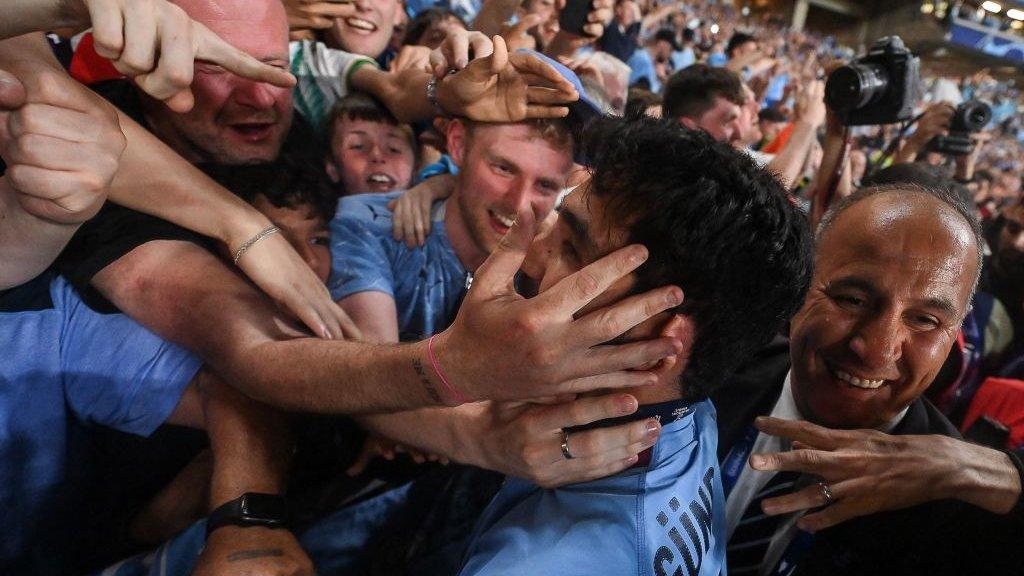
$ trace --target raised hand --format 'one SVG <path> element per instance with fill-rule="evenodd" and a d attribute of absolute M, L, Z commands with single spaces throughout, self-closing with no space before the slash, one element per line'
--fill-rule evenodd
<path fill-rule="evenodd" d="M 586 397 L 556 404 L 536 404 L 516 402 L 492 402 L 485 409 L 486 421 L 484 443 L 489 448 L 484 452 L 487 458 L 486 467 L 527 480 L 546 488 L 587 481 L 614 474 L 636 463 L 638 453 L 654 445 L 662 429 L 654 418 L 614 426 L 570 433 L 566 441 L 573 459 L 566 459 L 561 450 L 562 429 L 635 413 L 638 406 L 636 399 L 628 394 L 609 394 L 597 397 Z"/>
<path fill-rule="evenodd" d="M 442 371 L 448 375 L 451 384 L 471 400 L 514 400 L 601 389 L 640 386 L 656 382 L 655 374 L 635 368 L 683 353 L 691 345 L 670 337 L 623 344 L 606 344 L 633 327 L 659 313 L 679 305 L 684 297 L 679 287 L 667 286 L 625 299 L 577 318 L 577 313 L 614 283 L 640 266 L 647 258 L 647 250 L 638 244 L 622 248 L 567 277 L 535 298 L 525 299 L 514 289 L 514 280 L 534 235 L 534 215 L 529 209 L 519 212 L 516 223 L 479 270 L 452 327 L 436 337 L 435 348 Z"/>
<path fill-rule="evenodd" d="M 117 71 L 131 78 L 147 94 L 166 103 L 172 110 L 183 113 L 191 110 L 195 100 L 190 88 L 194 72 L 194 62 L 198 60 L 218 65 L 240 76 L 282 87 L 291 87 L 296 81 L 287 70 L 263 63 L 226 42 L 203 25 L 193 20 L 180 8 L 164 0 L 80 0 L 91 22 L 97 54 L 111 60 Z"/>
<path fill-rule="evenodd" d="M 532 55 L 521 53 L 509 54 L 504 40 L 499 35 L 493 38 L 493 51 L 491 55 L 473 60 L 461 72 L 447 76 L 439 82 L 437 92 L 438 101 L 445 110 L 454 115 L 463 116 L 482 122 L 515 122 L 530 118 L 542 118 L 565 117 L 568 113 L 567 105 L 580 97 L 569 81 L 564 78 L 553 68 Z"/>
<path fill-rule="evenodd" d="M 315 334 L 321 338 L 359 340 L 363 336 L 349 316 L 331 298 L 329 292 L 324 284 L 281 234 L 271 234 L 249 248 L 237 262 L 238 267 L 268 296 L 284 311 L 293 314 Z M 229 245 L 235 251 L 245 240 Z"/>
<path fill-rule="evenodd" d="M 802 421 L 789 421 L 762 416 L 754 423 L 762 432 L 792 440 L 795 449 L 789 452 L 751 455 L 750 464 L 755 470 L 770 471 L 791 470 L 820 477 L 827 483 L 832 495 L 832 504 L 822 510 L 806 515 L 798 521 L 799 528 L 810 531 L 821 530 L 859 516 L 906 507 L 941 498 L 958 498 L 997 513 L 1005 513 L 1012 508 L 1020 494 L 1020 480 L 1008 457 L 998 451 L 939 435 L 891 435 L 873 430 L 833 430 Z M 797 492 L 765 500 L 762 507 L 767 514 L 774 515 L 816 508 L 826 504 L 820 486 L 812 485 Z"/>
<path fill-rule="evenodd" d="M 331 27 L 336 18 L 345 18 L 356 13 L 355 4 L 352 0 L 282 0 L 288 16 L 289 29 L 293 31 L 316 30 L 323 30 Z"/>
<path fill-rule="evenodd" d="M 38 218 L 56 224 L 79 225 L 96 214 L 106 199 L 109 185 L 118 169 L 120 158 L 126 144 L 114 109 L 100 97 L 90 94 L 84 98 L 70 94 L 61 87 L 60 72 L 42 68 L 39 73 L 24 77 L 24 82 L 0 70 L 0 156 L 8 164 L 4 179 L 24 211 Z"/>

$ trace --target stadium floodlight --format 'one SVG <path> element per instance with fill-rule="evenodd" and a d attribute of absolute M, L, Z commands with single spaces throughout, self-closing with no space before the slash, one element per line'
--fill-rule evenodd
<path fill-rule="evenodd" d="M 998 14 L 1002 11 L 1002 6 L 996 2 L 990 0 L 986 0 L 988 1 L 983 2 L 981 7 L 986 11 Z"/>

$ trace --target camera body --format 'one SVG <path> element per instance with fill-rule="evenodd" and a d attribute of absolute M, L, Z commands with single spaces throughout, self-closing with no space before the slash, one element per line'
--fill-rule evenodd
<path fill-rule="evenodd" d="M 910 120 L 913 116 L 915 106 L 921 95 L 920 60 L 906 48 L 900 37 L 892 36 L 877 40 L 867 55 L 832 72 L 827 79 L 825 100 L 830 109 L 837 114 L 845 126 L 890 124 Z"/>
<path fill-rule="evenodd" d="M 986 103 L 979 100 L 970 100 L 960 104 L 956 109 L 951 122 L 948 134 L 936 136 L 929 143 L 927 150 L 953 156 L 960 156 L 970 154 L 975 149 L 975 143 L 970 135 L 984 129 L 992 119 L 992 108 Z"/>

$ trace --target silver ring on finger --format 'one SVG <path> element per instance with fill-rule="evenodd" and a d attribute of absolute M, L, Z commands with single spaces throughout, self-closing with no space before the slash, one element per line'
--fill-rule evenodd
<path fill-rule="evenodd" d="M 569 435 L 568 431 L 562 430 L 561 452 L 565 459 L 573 459 L 574 457 L 571 452 L 568 445 Z"/>
<path fill-rule="evenodd" d="M 822 481 L 817 483 L 822 496 L 825 501 L 824 506 L 828 506 L 832 504 L 834 499 L 832 492 L 830 488 L 826 482 Z"/>

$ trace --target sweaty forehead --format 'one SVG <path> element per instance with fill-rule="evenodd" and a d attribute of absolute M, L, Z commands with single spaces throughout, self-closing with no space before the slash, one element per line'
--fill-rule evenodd
<path fill-rule="evenodd" d="M 236 47 L 245 51 L 259 59 L 280 55 L 273 52 L 281 52 L 287 57 L 287 17 L 282 4 L 277 0 L 174 0 L 190 17 L 204 25 Z"/>
<path fill-rule="evenodd" d="M 882 274 L 910 277 L 917 274 L 948 283 L 968 295 L 974 281 L 979 263 L 973 232 L 957 212 L 937 199 L 915 192 L 881 193 L 863 200 L 844 210 L 819 240 L 816 256 L 816 276 L 826 276 L 853 268 L 873 269 Z"/>

